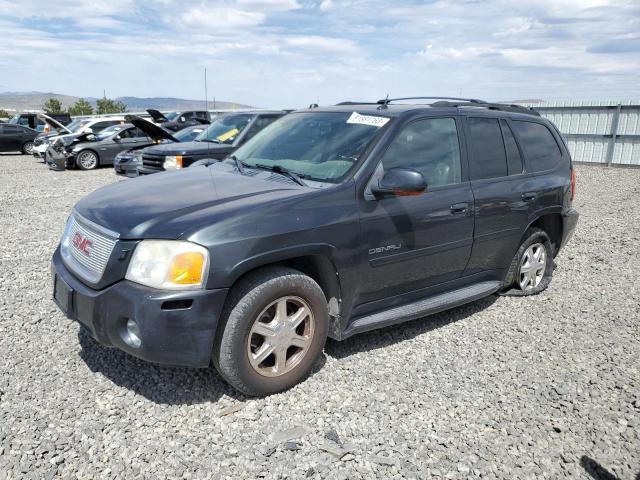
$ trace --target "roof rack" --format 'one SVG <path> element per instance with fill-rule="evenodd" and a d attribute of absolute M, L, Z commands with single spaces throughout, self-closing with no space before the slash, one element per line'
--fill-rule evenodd
<path fill-rule="evenodd" d="M 472 102 L 459 102 L 439 101 L 432 104 L 435 107 L 473 107 L 486 108 L 492 110 L 503 111 L 540 116 L 540 113 L 536 111 L 533 107 L 525 107 L 520 105 L 514 104 L 493 103 L 487 102 L 480 102 L 476 101 Z"/>
<path fill-rule="evenodd" d="M 452 100 L 465 102 L 482 104 L 483 103 L 488 103 L 485 101 L 476 99 L 460 98 L 456 97 L 427 96 L 423 96 L 419 97 L 413 97 L 391 98 L 393 99 L 387 98 L 376 101 L 380 105 L 379 109 L 386 109 L 388 104 L 393 101 L 416 100 Z"/>

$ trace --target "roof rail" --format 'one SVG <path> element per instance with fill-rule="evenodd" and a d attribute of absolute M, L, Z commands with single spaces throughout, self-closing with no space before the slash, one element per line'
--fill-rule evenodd
<path fill-rule="evenodd" d="M 486 108 L 492 110 L 503 111 L 540 116 L 540 113 L 536 111 L 533 107 L 526 107 L 515 104 L 508 104 L 484 102 L 457 102 L 439 101 L 432 104 L 435 107 L 473 107 Z"/>
<path fill-rule="evenodd" d="M 389 98 L 381 99 L 376 102 L 380 105 L 379 109 L 386 109 L 388 104 L 393 101 L 414 100 L 452 100 L 473 103 L 488 103 L 485 101 L 476 99 L 460 98 L 456 97 L 426 96 L 422 96 L 420 97 L 415 97 Z"/>

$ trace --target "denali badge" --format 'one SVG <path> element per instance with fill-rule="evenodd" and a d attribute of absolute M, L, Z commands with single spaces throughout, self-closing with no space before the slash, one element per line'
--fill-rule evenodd
<path fill-rule="evenodd" d="M 89 239 L 85 237 L 80 233 L 76 232 L 73 237 L 72 242 L 75 248 L 86 256 L 90 256 L 90 248 L 93 242 Z"/>
<path fill-rule="evenodd" d="M 394 244 L 386 246 L 369 249 L 369 255 L 372 255 L 389 251 L 399 249 L 401 248 L 401 244 Z"/>

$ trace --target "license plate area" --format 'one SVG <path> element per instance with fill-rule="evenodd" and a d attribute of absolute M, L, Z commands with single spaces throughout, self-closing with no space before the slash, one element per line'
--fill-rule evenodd
<path fill-rule="evenodd" d="M 56 275 L 54 282 L 54 300 L 63 312 L 69 317 L 71 317 L 71 311 L 73 303 L 73 290 L 60 276 Z"/>

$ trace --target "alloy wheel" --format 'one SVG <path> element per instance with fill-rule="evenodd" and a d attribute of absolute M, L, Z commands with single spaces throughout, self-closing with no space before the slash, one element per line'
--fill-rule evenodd
<path fill-rule="evenodd" d="M 546 249 L 544 245 L 540 243 L 534 243 L 527 248 L 522 257 L 519 272 L 519 285 L 521 290 L 525 291 L 533 289 L 537 287 L 543 279 L 546 268 L 546 262 L 547 258 Z"/>
<path fill-rule="evenodd" d="M 269 377 L 275 377 L 283 375 L 291 371 L 299 364 L 310 348 L 313 338 L 315 327 L 315 320 L 311 309 L 306 301 L 298 297 L 289 296 L 279 298 L 267 306 L 254 321 L 248 337 L 247 352 L 250 363 L 254 370 L 261 375 Z"/>
<path fill-rule="evenodd" d="M 95 168 L 97 165 L 97 156 L 93 152 L 87 151 L 81 153 L 79 158 L 79 162 L 82 168 L 87 170 Z"/>

